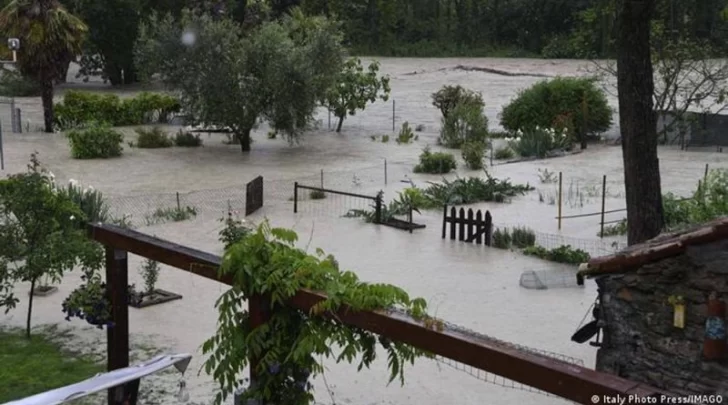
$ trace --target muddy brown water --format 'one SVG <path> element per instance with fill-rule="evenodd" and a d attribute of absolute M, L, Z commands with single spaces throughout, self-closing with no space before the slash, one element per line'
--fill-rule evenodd
<path fill-rule="evenodd" d="M 23 170 L 30 152 L 38 151 L 41 159 L 55 173 L 59 183 L 74 179 L 103 191 L 117 211 L 132 213 L 137 222 L 157 204 L 173 205 L 176 191 L 182 194 L 183 203 L 197 206 L 200 212 L 193 220 L 139 228 L 144 232 L 213 253 L 222 253 L 217 234 L 222 226 L 217 220 L 228 203 L 240 211 L 244 205 L 241 192 L 246 182 L 261 174 L 266 180 L 266 205 L 247 220 L 255 224 L 267 217 L 275 226 L 291 227 L 299 233 L 301 248 L 320 248 L 335 255 L 343 267 L 353 270 L 365 281 L 393 283 L 429 300 L 433 313 L 455 324 L 504 340 L 581 359 L 589 368 L 594 365 L 595 349 L 569 341 L 596 296 L 595 286 L 529 291 L 518 286 L 519 275 L 526 270 L 575 271 L 515 253 L 440 239 L 441 213 L 437 211 L 415 215 L 415 221 L 428 226 L 411 234 L 395 229 L 365 224 L 362 220 L 339 218 L 349 208 L 365 208 L 369 203 L 340 197 L 302 203 L 300 213 L 293 215 L 291 201 L 293 181 L 318 186 L 323 169 L 325 186 L 370 195 L 382 188 L 388 201 L 411 180 L 421 187 L 442 177 L 412 174 L 411 170 L 425 144 L 435 145 L 440 117 L 428 96 L 444 84 L 459 84 L 483 92 L 491 127 L 497 127 L 497 113 L 518 91 L 543 77 L 511 76 L 452 69 L 460 64 L 537 75 L 575 75 L 583 72 L 583 62 L 509 59 L 382 59 L 382 71 L 391 75 L 396 127 L 405 121 L 426 126 L 416 142 L 409 145 L 375 142 L 369 136 L 392 133 L 392 101 L 378 103 L 346 120 L 341 135 L 329 131 L 326 112 L 319 113 L 322 128 L 307 134 L 297 145 L 265 138 L 265 126 L 256 131 L 253 152 L 243 156 L 236 145 L 224 145 L 220 135 L 203 135 L 204 147 L 193 149 L 142 150 L 126 147 L 123 158 L 85 161 L 72 160 L 63 135 L 32 132 L 41 121 L 38 99 L 18 99 L 31 133 L 4 136 L 6 174 Z M 557 230 L 556 184 L 541 184 L 538 169 L 564 173 L 564 216 L 599 211 L 602 175 L 608 176 L 607 210 L 624 207 L 621 148 L 596 144 L 581 154 L 548 160 L 500 165 L 487 169 L 494 176 L 533 185 L 538 189 L 507 204 L 483 203 L 474 207 L 491 210 L 496 225 L 526 225 L 539 232 L 546 244 L 566 241 L 608 253 L 610 241 L 597 241 L 599 216 L 564 220 L 561 231 Z M 326 385 L 321 377 L 316 380 L 316 396 L 319 403 L 355 404 L 479 404 L 556 403 L 562 400 L 482 381 L 495 377 L 481 372 L 480 379 L 430 360 L 420 360 L 407 371 L 406 385 L 387 384 L 386 362 L 380 359 L 368 370 L 357 373 L 355 366 L 327 361 Z M 199 345 L 215 331 L 215 299 L 226 289 L 223 285 L 163 266 L 158 287 L 185 296 L 182 300 L 130 312 L 132 340 L 154 341 L 164 351 L 193 353 L 195 357 L 186 378 L 194 402 L 209 403 L 216 386 L 209 376 L 196 374 L 203 360 Z M 685 152 L 663 147 L 660 151 L 663 188 L 684 195 L 693 190 L 707 163 L 713 168 L 726 167 L 726 158 L 721 153 Z M 79 345 L 103 345 L 104 332 L 83 327 L 83 322 L 64 322 L 59 303 L 79 282 L 78 274 L 68 274 L 54 295 L 36 299 L 35 324 L 62 322 L 75 328 Z M 25 300 L 15 311 L 0 317 L 2 325 L 22 325 Z M 130 256 L 131 281 L 142 285 L 137 271 L 142 259 Z M 175 375 L 159 380 L 170 391 L 175 391 Z M 69 85 L 94 90 L 102 87 L 97 83 Z M 459 168 L 457 176 L 482 175 Z M 129 142 L 134 139 L 132 128 L 123 128 Z M 619 220 L 624 213 L 609 214 L 607 220 Z M 387 164 L 387 185 L 384 181 L 384 160 Z M 169 395 L 162 403 L 176 401 Z"/>

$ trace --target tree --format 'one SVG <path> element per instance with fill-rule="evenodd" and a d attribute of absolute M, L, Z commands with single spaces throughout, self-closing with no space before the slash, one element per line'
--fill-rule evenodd
<path fill-rule="evenodd" d="M 26 326 L 26 336 L 30 337 L 31 321 L 33 305 L 33 294 L 37 281 L 43 277 L 48 277 L 54 281 L 60 281 L 64 273 L 80 262 L 84 268 L 100 268 L 102 260 L 100 246 L 87 238 L 84 230 L 85 216 L 79 206 L 64 193 L 58 192 L 53 181 L 53 176 L 41 167 L 36 155 L 32 154 L 27 172 L 10 176 L 5 180 L 0 181 L 0 305 L 5 306 L 6 312 L 13 308 L 18 301 L 14 296 L 12 285 L 16 282 L 30 282 L 30 290 Z"/>
<path fill-rule="evenodd" d="M 332 87 L 327 90 L 324 103 L 334 114 L 339 120 L 335 132 L 340 132 L 344 119 L 349 115 L 355 115 L 357 110 L 364 110 L 367 103 L 374 103 L 378 97 L 383 101 L 387 101 L 390 93 L 389 76 L 378 77 L 379 67 L 379 62 L 372 62 L 365 71 L 359 58 L 351 58 L 345 62 Z"/>
<path fill-rule="evenodd" d="M 651 48 L 650 47 L 650 23 L 656 0 L 620 0 L 617 10 L 618 14 L 617 59 L 619 110 L 624 165 L 628 231 L 628 243 L 631 245 L 645 241 L 658 235 L 664 226 L 659 163 L 657 152 L 656 115 L 653 107 L 654 85 Z"/>
<path fill-rule="evenodd" d="M 5 37 L 19 38 L 21 43 L 17 64 L 22 74 L 37 81 L 41 88 L 41 94 L 44 116 L 45 132 L 53 133 L 53 106 L 54 82 L 64 71 L 68 63 L 81 53 L 81 47 L 87 31 L 86 25 L 79 19 L 70 13 L 56 0 L 13 0 L 0 11 L 0 30 Z"/>
<path fill-rule="evenodd" d="M 150 77 L 157 72 L 167 87 L 180 93 L 183 109 L 200 124 L 228 128 L 239 141 L 243 152 L 249 151 L 251 146 L 251 132 L 262 118 L 267 120 L 273 129 L 288 136 L 289 141 L 295 140 L 310 124 L 317 105 L 341 68 L 343 54 L 336 25 L 322 17 L 305 17 L 299 11 L 279 22 L 267 22 L 242 34 L 241 26 L 226 18 L 217 18 L 185 12 L 180 19 L 152 17 L 149 23 L 143 25 L 135 52 L 137 64 L 143 77 Z"/>

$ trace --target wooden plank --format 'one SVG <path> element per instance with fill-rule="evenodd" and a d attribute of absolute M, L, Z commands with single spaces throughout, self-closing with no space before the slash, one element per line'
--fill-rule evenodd
<path fill-rule="evenodd" d="M 447 219 L 447 205 L 444 205 L 443 212 L 442 232 L 442 239 L 445 239 L 446 237 Z"/>
<path fill-rule="evenodd" d="M 474 214 L 472 208 L 470 208 L 469 210 L 468 208 L 467 219 L 467 233 L 468 235 L 472 235 L 475 222 L 474 219 Z"/>
<path fill-rule="evenodd" d="M 477 224 L 479 224 L 483 222 L 482 210 L 478 210 L 476 216 L 475 220 Z M 483 238 L 482 239 L 482 234 L 478 233 L 475 239 L 475 243 L 478 244 L 482 244 Z"/>
<path fill-rule="evenodd" d="M 456 237 L 456 228 L 457 224 L 456 220 L 457 216 L 457 212 L 455 207 L 451 207 L 450 214 L 449 223 L 450 221 L 450 239 L 455 241 Z"/>
<path fill-rule="evenodd" d="M 492 245 L 492 237 L 493 227 L 492 216 L 489 211 L 486 211 L 485 218 L 486 228 L 485 239 L 485 243 L 488 247 Z"/>
<path fill-rule="evenodd" d="M 403 314 L 380 311 L 354 311 L 344 306 L 333 314 L 325 314 L 346 324 L 361 328 L 471 366 L 542 390 L 572 401 L 584 404 L 592 404 L 591 398 L 594 394 L 602 396 L 631 395 L 644 396 L 665 393 L 660 390 L 611 375 L 571 364 L 535 353 L 526 352 L 490 339 L 467 334 L 444 325 L 442 330 L 435 330 L 421 322 Z M 201 251 L 185 247 L 134 231 L 111 225 L 91 224 L 88 233 L 95 240 L 181 269 L 198 275 L 230 285 L 233 280 L 229 277 L 218 279 L 217 271 L 221 258 Z M 315 305 L 327 298 L 323 293 L 302 289 L 288 302 L 295 308 L 308 312 Z"/>
<path fill-rule="evenodd" d="M 460 208 L 458 216 L 458 240 L 460 241 L 464 241 L 465 239 L 465 212 L 464 208 Z"/>

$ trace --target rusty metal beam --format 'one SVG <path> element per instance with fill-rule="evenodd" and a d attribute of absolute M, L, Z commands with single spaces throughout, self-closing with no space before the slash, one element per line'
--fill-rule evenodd
<path fill-rule="evenodd" d="M 482 370 L 487 371 L 582 404 L 592 404 L 592 395 L 614 396 L 619 395 L 649 396 L 670 395 L 664 391 L 609 374 L 574 365 L 549 357 L 520 350 L 489 339 L 470 335 L 445 327 L 441 330 L 434 330 L 422 322 L 402 314 L 379 311 L 352 311 L 345 307 L 340 309 L 334 316 L 343 323 L 361 328 Z M 231 277 L 219 278 L 217 269 L 221 263 L 220 257 L 159 239 L 139 232 L 111 225 L 89 224 L 89 234 L 91 238 L 105 245 L 130 252 L 198 275 L 230 285 L 232 281 Z M 291 306 L 307 312 L 317 303 L 327 298 L 324 294 L 308 290 L 300 290 L 290 301 Z"/>

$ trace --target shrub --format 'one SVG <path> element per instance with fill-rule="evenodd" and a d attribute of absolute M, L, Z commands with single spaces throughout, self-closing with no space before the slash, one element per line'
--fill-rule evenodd
<path fill-rule="evenodd" d="M 510 159 L 514 157 L 514 153 L 513 151 L 510 147 L 506 146 L 507 147 L 502 147 L 495 150 L 494 155 L 495 159 Z"/>
<path fill-rule="evenodd" d="M 510 137 L 512 134 L 510 132 L 504 131 L 489 131 L 489 135 L 488 133 L 489 138 L 494 139 L 504 139 Z"/>
<path fill-rule="evenodd" d="M 418 138 L 414 133 L 410 127 L 408 122 L 404 122 L 402 125 L 400 130 L 396 139 L 397 144 L 408 144 L 417 139 Z"/>
<path fill-rule="evenodd" d="M 101 94 L 72 90 L 65 93 L 63 101 L 54 105 L 56 125 L 61 129 L 69 129 L 88 122 L 104 122 L 113 126 L 140 125 L 156 122 L 167 122 L 171 113 L 179 111 L 180 107 L 179 101 L 174 97 L 162 94 L 144 92 L 135 97 L 122 100 L 118 96 L 111 94 Z"/>
<path fill-rule="evenodd" d="M 468 204 L 487 201 L 500 202 L 505 202 L 508 198 L 524 194 L 534 189 L 528 184 L 512 184 L 508 179 L 502 180 L 492 177 L 487 171 L 485 174 L 486 178 L 476 177 L 460 178 L 450 181 L 443 179 L 443 183 L 431 183 L 423 192 L 426 202 L 420 206 L 423 208 L 440 208 L 444 205 L 457 205 Z"/>
<path fill-rule="evenodd" d="M 501 249 L 506 249 L 510 248 L 511 244 L 511 236 L 509 231 L 506 227 L 502 229 L 498 228 L 493 232 L 492 239 L 492 243 L 493 247 Z"/>
<path fill-rule="evenodd" d="M 310 199 L 315 200 L 325 199 L 326 197 L 326 195 L 324 191 L 318 190 L 311 190 L 309 194 Z"/>
<path fill-rule="evenodd" d="M 509 138 L 509 144 L 510 148 L 523 157 L 536 157 L 541 158 L 549 156 L 553 150 L 569 150 L 572 146 L 572 141 L 566 129 L 558 131 L 546 128 L 535 127 L 535 128 L 522 131 L 518 130 L 512 138 Z"/>
<path fill-rule="evenodd" d="M 441 145 L 451 148 L 459 148 L 466 142 L 470 141 L 485 142 L 487 135 L 487 127 L 488 123 L 487 119 L 483 113 L 483 105 L 475 104 L 462 103 L 455 106 L 446 117 L 442 117 L 442 126 L 439 141 Z"/>
<path fill-rule="evenodd" d="M 579 264 L 588 262 L 590 259 L 590 255 L 585 251 L 578 249 L 574 249 L 569 245 L 563 245 L 553 249 L 548 249 L 538 245 L 534 245 L 525 248 L 523 251 L 524 254 L 541 258 L 542 259 L 559 263 L 572 264 Z"/>
<path fill-rule="evenodd" d="M 419 158 L 420 163 L 414 167 L 414 173 L 444 174 L 451 172 L 449 171 L 455 170 L 457 166 L 455 158 L 452 154 L 439 152 L 432 153 L 428 145 L 423 151 Z"/>
<path fill-rule="evenodd" d="M 2 70 L 0 78 L 0 95 L 8 97 L 35 97 L 40 95 L 40 87 L 37 82 L 21 75 L 18 71 Z"/>
<path fill-rule="evenodd" d="M 464 144 L 462 150 L 462 156 L 468 168 L 474 170 L 478 170 L 483 169 L 483 162 L 485 158 L 485 146 L 482 142 L 478 141 L 471 141 Z"/>
<path fill-rule="evenodd" d="M 515 227 L 511 232 L 511 237 L 513 246 L 520 249 L 526 248 L 530 246 L 534 246 L 536 241 L 536 236 L 534 231 L 528 228 L 522 227 Z"/>
<path fill-rule="evenodd" d="M 202 141 L 200 135 L 185 131 L 180 129 L 175 136 L 174 140 L 174 144 L 179 147 L 198 147 L 202 145 Z"/>
<path fill-rule="evenodd" d="M 231 246 L 240 241 L 250 234 L 251 230 L 238 216 L 238 211 L 234 211 L 228 208 L 227 216 L 218 220 L 224 224 L 224 228 L 219 233 L 219 241 L 223 243 L 224 249 L 228 250 Z"/>
<path fill-rule="evenodd" d="M 463 104 L 473 105 L 482 109 L 484 105 L 483 99 L 481 94 L 464 88 L 458 85 L 459 86 L 444 86 L 438 91 L 432 94 L 433 105 L 441 111 L 443 118 L 447 118 L 456 106 Z"/>
<path fill-rule="evenodd" d="M 544 128 L 569 129 L 575 134 L 578 141 L 585 147 L 587 138 L 605 132 L 612 124 L 612 113 L 603 92 L 592 78 L 566 78 L 560 77 L 554 79 L 537 83 L 525 90 L 520 92 L 518 96 L 502 109 L 501 116 L 501 125 L 507 130 L 514 132 L 518 130 L 527 131 L 539 127 Z"/>
<path fill-rule="evenodd" d="M 78 159 L 88 159 L 117 157 L 121 155 L 123 150 L 122 144 L 123 140 L 123 135 L 105 124 L 95 123 L 87 127 L 76 129 L 67 133 L 71 150 L 72 157 Z"/>
<path fill-rule="evenodd" d="M 140 269 L 140 273 L 143 279 L 144 283 L 144 293 L 149 295 L 153 294 L 156 288 L 156 284 L 158 280 L 160 269 L 159 263 L 151 259 L 145 259 Z"/>
<path fill-rule="evenodd" d="M 197 210 L 195 207 L 187 206 L 183 207 L 180 206 L 172 208 L 159 208 L 150 215 L 145 216 L 145 224 L 149 226 L 169 221 L 178 222 L 187 220 L 197 216 Z"/>
<path fill-rule="evenodd" d="M 172 147 L 174 143 L 167 135 L 165 131 L 158 127 L 156 127 L 149 129 L 137 128 L 135 131 L 138 135 L 136 146 L 140 148 L 165 148 Z"/>

